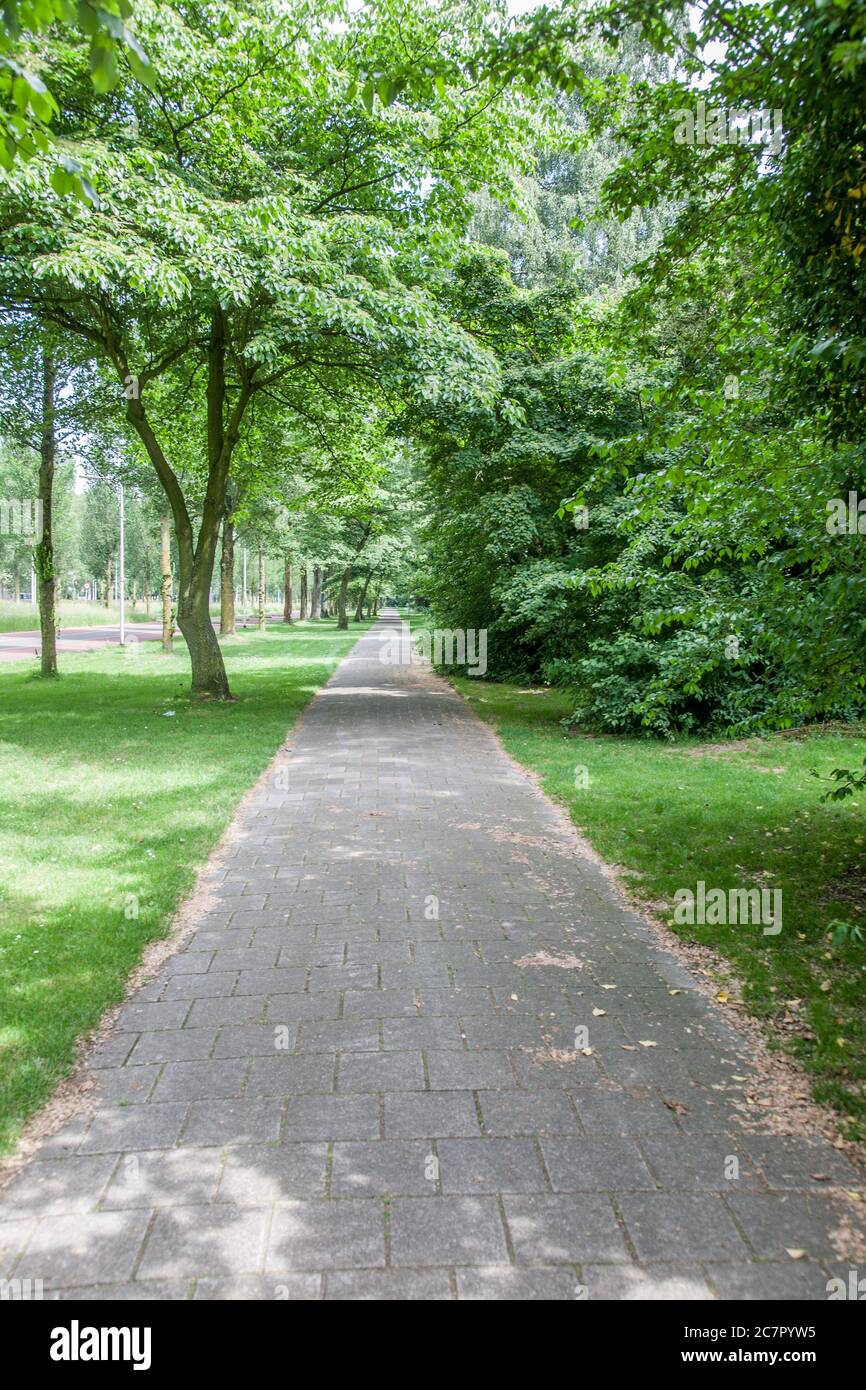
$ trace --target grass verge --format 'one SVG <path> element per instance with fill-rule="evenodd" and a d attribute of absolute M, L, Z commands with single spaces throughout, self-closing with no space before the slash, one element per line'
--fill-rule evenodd
<path fill-rule="evenodd" d="M 47 683 L 19 664 L 0 666 L 0 765 L 4 794 L 0 808 L 0 1153 L 13 1146 L 25 1122 L 70 1069 L 76 1042 L 121 995 L 146 943 L 164 934 L 173 912 L 230 819 L 239 800 L 273 756 L 297 716 L 365 629 L 365 623 L 339 634 L 331 622 L 270 627 L 266 633 L 250 632 L 225 645 L 224 653 L 236 704 L 202 705 L 189 700 L 189 665 L 182 642 L 174 657 L 163 656 L 155 643 L 61 658 L 62 678 Z"/>

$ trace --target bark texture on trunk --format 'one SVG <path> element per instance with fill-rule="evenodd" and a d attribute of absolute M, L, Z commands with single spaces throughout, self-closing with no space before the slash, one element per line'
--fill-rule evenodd
<path fill-rule="evenodd" d="M 266 589 L 265 566 L 265 556 L 263 547 L 260 543 L 258 547 L 258 627 L 260 631 L 266 629 Z"/>
<path fill-rule="evenodd" d="M 358 599 L 354 615 L 354 622 L 360 622 L 363 620 L 364 612 L 364 605 L 366 598 L 373 571 L 368 571 L 363 583 Z"/>
<path fill-rule="evenodd" d="M 307 617 L 308 603 L 308 575 L 306 562 L 304 561 L 301 566 L 300 592 L 299 599 L 299 621 L 305 621 Z"/>
<path fill-rule="evenodd" d="M 210 616 L 209 600 L 221 525 L 225 516 L 232 454 L 240 436 L 241 424 L 253 390 L 251 375 L 241 369 L 241 383 L 235 396 L 228 402 L 225 377 L 226 323 L 222 309 L 217 305 L 212 312 L 207 367 L 207 482 L 197 536 L 179 480 L 170 465 L 149 420 L 140 393 L 126 400 L 128 424 L 138 433 L 168 501 L 174 524 L 178 563 L 177 625 L 187 642 L 192 668 L 191 693 L 207 699 L 231 699 L 222 653 Z M 125 381 L 128 368 L 119 344 L 113 346 L 118 373 Z"/>
<path fill-rule="evenodd" d="M 313 579 L 310 616 L 312 620 L 317 620 L 321 618 L 322 614 L 322 569 L 317 565 L 313 569 Z"/>
<path fill-rule="evenodd" d="M 337 626 L 339 630 L 348 630 L 349 625 L 347 607 L 350 571 L 347 567 L 341 576 L 337 602 Z"/>
<path fill-rule="evenodd" d="M 42 426 L 39 477 L 39 493 L 42 529 L 34 555 L 37 575 L 41 638 L 41 675 L 49 677 L 57 676 L 55 601 L 56 595 L 52 526 L 53 489 L 56 455 L 55 404 L 56 370 L 54 361 L 48 353 L 43 353 L 43 381 Z"/>
<path fill-rule="evenodd" d="M 162 651 L 171 654 L 173 639 L 171 551 L 170 546 L 170 519 L 168 513 L 163 512 L 161 516 L 161 536 L 160 559 L 162 616 Z"/>
<path fill-rule="evenodd" d="M 284 562 L 284 586 L 283 619 L 284 623 L 288 624 L 292 623 L 293 603 L 293 581 L 292 562 L 290 558 L 286 558 Z"/>
<path fill-rule="evenodd" d="M 236 631 L 234 568 L 234 525 L 227 514 L 223 519 L 222 532 L 222 549 L 220 565 L 220 635 L 225 636 L 234 636 Z"/>

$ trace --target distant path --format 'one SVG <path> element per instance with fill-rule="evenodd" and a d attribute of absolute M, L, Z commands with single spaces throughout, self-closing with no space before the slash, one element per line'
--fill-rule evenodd
<path fill-rule="evenodd" d="M 50 1139 L 0 1198 L 0 1277 L 43 1278 L 47 1297 L 540 1299 L 712 1298 L 827 1299 L 827 1280 L 855 1266 L 862 1208 L 847 1195 L 864 1185 L 845 1156 L 820 1137 L 778 1137 L 755 1102 L 767 1087 L 745 1043 L 644 923 L 622 907 L 599 866 L 581 854 L 569 822 L 510 760 L 465 703 L 425 667 L 383 664 L 381 643 L 401 625 L 387 613 L 341 663 L 235 821 L 235 834 L 212 862 L 196 933 L 124 1007 L 112 1033 L 89 1057 L 94 1103 Z"/>
<path fill-rule="evenodd" d="M 120 639 L 120 626 L 65 627 L 61 624 L 57 647 L 58 653 L 72 653 L 90 650 L 105 645 L 117 645 Z M 19 660 L 38 656 L 41 651 L 41 635 L 38 629 L 24 632 L 0 632 L 0 661 Z M 162 632 L 160 620 L 149 622 L 128 621 L 125 634 L 127 642 L 161 640 Z M 282 614 L 268 614 L 268 622 L 282 622 Z M 245 627 L 250 628 L 255 627 L 257 619 L 249 616 Z M 244 625 L 239 618 L 236 625 L 243 631 Z"/>

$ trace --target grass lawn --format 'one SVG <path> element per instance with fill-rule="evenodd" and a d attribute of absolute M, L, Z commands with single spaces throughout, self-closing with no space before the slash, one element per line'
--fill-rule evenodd
<path fill-rule="evenodd" d="M 265 635 L 252 631 L 224 645 L 235 704 L 197 705 L 188 697 L 189 669 L 183 641 L 176 642 L 177 656 L 164 657 L 155 643 L 61 658 L 62 678 L 48 683 L 33 674 L 33 663 L 0 665 L 0 770 L 4 791 L 0 812 L 0 1152 L 14 1144 L 23 1124 L 70 1068 L 76 1040 L 122 997 L 125 982 L 147 942 L 165 933 L 170 916 L 222 832 L 239 800 L 277 750 L 294 719 L 368 625 L 359 624 L 342 634 L 331 621 L 270 627 Z M 133 898 L 141 905 L 137 920 L 130 912 Z"/>
<path fill-rule="evenodd" d="M 57 605 L 57 622 L 60 629 L 101 626 L 115 626 L 119 624 L 119 607 L 116 603 L 108 607 L 98 602 L 63 600 Z M 16 602 L 12 600 L 0 600 L 0 632 L 35 631 L 39 629 L 39 618 L 38 607 L 27 602 Z M 125 616 L 127 622 L 161 621 L 158 601 L 151 602 L 151 613 L 148 619 L 143 602 L 139 601 L 135 609 L 127 602 Z"/>
<path fill-rule="evenodd" d="M 813 769 L 825 778 L 834 767 L 860 765 L 866 753 L 866 738 L 842 735 L 778 736 L 725 745 L 566 735 L 558 722 L 572 712 L 566 691 L 546 689 L 531 694 L 521 687 L 456 676 L 454 683 L 481 717 L 491 724 L 514 759 L 539 774 L 546 793 L 562 804 L 604 860 L 630 871 L 630 890 L 685 939 L 708 945 L 730 961 L 742 983 L 745 1004 L 764 1021 L 772 1043 L 793 1053 L 811 1076 L 816 1097 L 836 1106 L 851 1137 L 866 1138 L 866 946 L 855 943 L 833 946 L 827 928 L 835 918 L 866 927 L 866 831 L 861 800 L 821 804 L 825 787 L 811 776 Z M 782 933 L 764 937 L 760 926 L 673 926 L 673 901 L 677 888 L 696 889 L 697 880 L 722 889 L 760 887 L 783 889 Z M 588 786 L 576 787 L 576 769 L 586 768 Z"/>

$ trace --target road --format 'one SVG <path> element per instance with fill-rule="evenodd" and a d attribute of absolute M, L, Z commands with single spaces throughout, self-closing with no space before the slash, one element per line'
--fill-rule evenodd
<path fill-rule="evenodd" d="M 58 653 L 74 653 L 94 649 L 106 644 L 119 644 L 120 632 L 118 625 L 101 626 L 60 628 L 57 643 Z M 0 661 L 9 661 L 31 659 L 40 655 L 41 647 L 41 636 L 38 629 L 24 632 L 0 632 Z M 161 621 L 128 623 L 126 630 L 126 640 L 129 645 L 134 641 L 152 641 L 161 639 Z M 268 622 L 281 621 L 282 614 L 269 614 Z M 255 626 L 255 619 L 249 616 L 247 626 Z M 244 624 L 238 619 L 238 628 Z"/>

